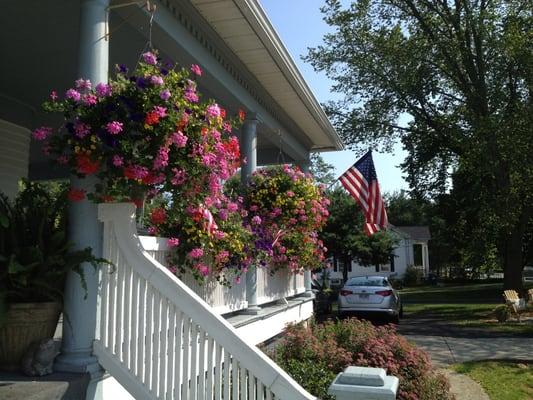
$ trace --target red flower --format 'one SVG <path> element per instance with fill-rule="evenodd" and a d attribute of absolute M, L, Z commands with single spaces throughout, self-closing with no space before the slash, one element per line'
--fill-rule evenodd
<path fill-rule="evenodd" d="M 68 193 L 68 199 L 71 201 L 77 202 L 82 200 L 85 199 L 85 195 L 86 191 L 82 189 L 71 188 Z"/>
<path fill-rule="evenodd" d="M 226 117 L 226 111 L 225 109 L 221 107 L 220 110 L 220 115 L 224 120 Z"/>
<path fill-rule="evenodd" d="M 243 109 L 239 109 L 238 114 L 238 116 L 241 122 L 243 122 L 246 116 L 246 114 L 244 110 Z"/>
<path fill-rule="evenodd" d="M 97 172 L 99 168 L 99 160 L 92 161 L 88 155 L 84 154 L 79 154 L 76 156 L 77 172 L 86 175 L 90 175 Z"/>
<path fill-rule="evenodd" d="M 166 217 L 167 217 L 165 209 L 161 208 L 155 208 L 152 212 L 150 216 L 151 222 L 156 225 L 158 225 L 162 224 L 166 222 Z"/>
<path fill-rule="evenodd" d="M 154 125 L 159 123 L 160 115 L 158 112 L 154 111 L 149 111 L 151 112 L 148 112 L 145 118 L 145 124 L 148 125 Z"/>

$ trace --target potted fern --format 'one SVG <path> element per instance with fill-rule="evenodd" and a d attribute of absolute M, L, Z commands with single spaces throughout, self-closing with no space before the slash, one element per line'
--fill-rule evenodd
<path fill-rule="evenodd" d="M 13 202 L 0 192 L 0 370 L 15 370 L 19 368 L 20 360 L 27 347 L 34 341 L 53 337 L 62 308 L 63 289 L 67 272 L 71 270 L 79 272 L 83 283 L 85 283 L 79 265 L 84 262 L 90 262 L 95 266 L 104 261 L 93 256 L 90 248 L 73 251 L 67 239 L 66 226 L 66 189 L 57 184 L 51 193 L 41 184 L 24 182 L 22 190 Z"/>

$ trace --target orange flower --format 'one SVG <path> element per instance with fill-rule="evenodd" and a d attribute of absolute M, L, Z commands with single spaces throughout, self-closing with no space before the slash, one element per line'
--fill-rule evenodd
<path fill-rule="evenodd" d="M 159 123 L 160 115 L 155 111 L 152 111 L 148 112 L 145 118 L 145 124 L 151 126 L 151 125 L 155 125 Z"/>

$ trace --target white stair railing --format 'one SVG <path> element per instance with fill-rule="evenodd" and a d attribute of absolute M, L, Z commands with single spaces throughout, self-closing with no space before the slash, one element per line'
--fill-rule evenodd
<path fill-rule="evenodd" d="M 246 284 L 244 279 L 239 283 L 234 283 L 230 288 L 221 284 L 214 278 L 208 278 L 203 285 L 199 285 L 193 275 L 189 273 L 178 278 L 190 288 L 208 304 L 212 307 L 213 311 L 219 314 L 223 314 L 242 310 L 247 308 L 246 293 Z M 164 266 L 168 266 L 167 259 L 169 248 L 167 243 L 168 239 L 160 237 L 142 236 L 138 236 L 144 249 L 151 256 Z"/>
<path fill-rule="evenodd" d="M 114 271 L 103 266 L 99 304 L 99 329 L 94 345 L 94 353 L 103 367 L 137 399 L 226 400 L 260 400 L 271 399 L 294 400 L 315 399 L 278 366 L 258 349 L 244 341 L 230 324 L 217 314 L 197 295 L 144 250 L 136 232 L 135 221 L 135 210 L 133 204 L 99 204 L 99 218 L 104 224 L 104 247 L 103 256 L 115 265 Z"/>

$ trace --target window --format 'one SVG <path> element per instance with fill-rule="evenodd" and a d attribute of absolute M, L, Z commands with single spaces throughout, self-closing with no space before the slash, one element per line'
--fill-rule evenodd
<path fill-rule="evenodd" d="M 413 244 L 413 262 L 414 266 L 423 266 L 423 261 L 422 244 Z"/>

